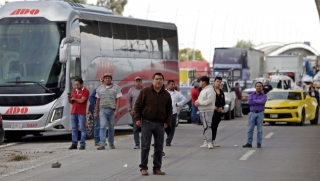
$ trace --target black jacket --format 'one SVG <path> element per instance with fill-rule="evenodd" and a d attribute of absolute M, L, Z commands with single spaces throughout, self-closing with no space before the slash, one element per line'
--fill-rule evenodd
<path fill-rule="evenodd" d="M 218 108 L 222 107 L 222 109 L 224 109 L 225 103 L 225 97 L 224 93 L 220 88 L 220 94 L 217 94 L 217 93 L 214 88 L 215 94 L 216 92 L 216 99 L 215 106 Z"/>

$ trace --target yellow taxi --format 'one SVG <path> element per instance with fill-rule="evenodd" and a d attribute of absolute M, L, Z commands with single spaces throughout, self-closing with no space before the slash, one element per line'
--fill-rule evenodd
<path fill-rule="evenodd" d="M 267 95 L 267 101 L 265 105 L 265 110 L 264 112 L 265 116 L 264 121 L 270 124 L 274 124 L 277 122 L 288 122 L 297 123 L 302 126 L 305 122 L 305 120 L 310 120 L 310 124 L 318 124 L 318 104 L 316 99 L 308 95 L 307 91 L 301 90 L 271 90 Z"/>

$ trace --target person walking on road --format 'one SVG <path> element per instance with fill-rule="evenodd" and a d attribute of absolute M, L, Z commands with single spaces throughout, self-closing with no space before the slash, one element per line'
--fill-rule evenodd
<path fill-rule="evenodd" d="M 200 117 L 203 123 L 205 140 L 209 149 L 213 149 L 212 140 L 212 130 L 211 128 L 212 118 L 214 114 L 216 96 L 212 86 L 210 85 L 209 84 L 209 77 L 203 75 L 200 79 L 200 86 L 202 89 L 198 98 L 195 102 L 195 106 L 197 106 L 200 112 Z"/>
<path fill-rule="evenodd" d="M 187 103 L 187 99 L 179 92 L 175 90 L 175 84 L 174 80 L 168 80 L 168 82 L 167 91 L 170 93 L 172 102 L 172 108 L 173 106 L 171 121 L 170 125 L 165 129 L 167 136 L 166 142 L 166 146 L 171 146 L 171 143 L 174 136 L 176 124 L 177 118 L 177 107 L 180 107 Z"/>
<path fill-rule="evenodd" d="M 235 105 L 236 117 L 241 117 L 242 115 L 242 110 L 241 106 L 242 94 L 240 90 L 240 85 L 238 81 L 235 85 L 235 92 L 236 96 Z"/>
<path fill-rule="evenodd" d="M 160 73 L 155 73 L 152 78 L 152 85 L 143 89 L 140 93 L 135 103 L 134 110 L 134 119 L 136 122 L 137 126 L 141 127 L 141 164 L 139 165 L 140 169 L 142 175 L 148 175 L 148 159 L 150 148 L 152 136 L 154 137 L 154 141 L 153 172 L 154 175 L 165 175 L 165 172 L 161 172 L 162 158 L 163 147 L 164 139 L 164 129 L 166 129 L 170 123 L 172 115 L 172 101 L 169 92 L 165 90 L 164 85 L 164 76 Z"/>
<path fill-rule="evenodd" d="M 257 126 L 257 147 L 261 149 L 262 139 L 263 133 L 262 128 L 264 116 L 264 112 L 265 104 L 267 100 L 267 97 L 262 90 L 263 85 L 260 81 L 255 84 L 256 92 L 250 94 L 248 98 L 248 103 L 250 106 L 250 111 L 251 111 L 248 118 L 248 124 L 247 143 L 242 147 L 247 148 L 252 148 L 253 134 L 255 126 L 256 124 Z"/>
<path fill-rule="evenodd" d="M 142 85 L 142 81 L 141 77 L 136 77 L 134 81 L 134 87 L 130 88 L 127 94 L 127 107 L 128 111 L 132 117 L 133 125 L 133 132 L 135 145 L 134 149 L 140 149 L 140 143 L 139 128 L 134 120 L 134 105 L 138 96 L 139 96 L 140 92 L 144 87 Z"/>
<path fill-rule="evenodd" d="M 274 88 L 270 85 L 270 81 L 268 80 L 266 80 L 265 85 L 263 87 L 264 94 L 266 94 Z"/>
<path fill-rule="evenodd" d="M 314 86 L 313 82 L 312 84 L 311 82 L 310 85 L 308 89 L 308 92 L 310 96 L 315 98 L 317 101 L 319 105 L 319 93 Z"/>
<path fill-rule="evenodd" d="M 191 114 L 191 118 L 192 124 L 197 124 L 197 116 L 198 108 L 199 107 L 195 106 L 195 101 L 198 99 L 199 93 L 198 87 L 199 89 L 199 84 L 198 82 L 194 82 L 196 83 L 192 86 L 194 86 L 191 90 L 191 99 L 192 103 Z"/>
<path fill-rule="evenodd" d="M 95 146 L 100 146 L 100 123 L 99 119 L 95 116 L 96 104 L 96 89 L 98 88 L 95 88 L 92 92 L 89 97 L 90 109 L 92 112 L 94 119 L 94 138 Z M 99 81 L 99 85 L 98 87 L 103 84 L 103 78 L 100 78 Z"/>
<path fill-rule="evenodd" d="M 115 118 L 117 118 L 120 105 L 120 98 L 122 97 L 121 88 L 117 85 L 112 83 L 112 76 L 110 73 L 106 73 L 103 78 L 104 80 L 104 84 L 99 86 L 96 91 L 97 91 L 96 98 L 97 96 L 96 107 L 96 118 L 100 118 L 100 147 L 97 148 L 97 150 L 104 150 L 106 145 L 106 128 L 108 122 L 108 138 L 109 146 L 111 149 L 115 149 L 114 142 L 114 130 Z"/>
<path fill-rule="evenodd" d="M 220 122 L 221 121 L 222 113 L 221 113 L 224 108 L 225 104 L 225 96 L 223 90 L 220 89 L 222 78 L 220 77 L 216 77 L 214 81 L 214 89 L 216 96 L 215 102 L 215 106 L 214 113 L 212 119 L 212 126 L 211 124 L 212 132 L 212 143 L 214 147 L 220 147 L 220 146 L 216 141 L 217 130 Z"/>
<path fill-rule="evenodd" d="M 302 81 L 298 81 L 296 85 L 294 86 L 294 90 L 303 90 L 302 85 Z"/>
<path fill-rule="evenodd" d="M 80 123 L 81 138 L 79 150 L 84 150 L 86 145 L 85 141 L 86 139 L 86 115 L 87 103 L 90 92 L 83 86 L 83 82 L 82 78 L 76 78 L 74 82 L 75 88 L 77 88 L 72 91 L 72 94 L 68 96 L 68 100 L 71 105 L 72 103 L 71 115 L 72 135 L 72 144 L 69 148 L 70 150 L 75 149 L 77 149 L 78 141 L 78 126 Z"/>

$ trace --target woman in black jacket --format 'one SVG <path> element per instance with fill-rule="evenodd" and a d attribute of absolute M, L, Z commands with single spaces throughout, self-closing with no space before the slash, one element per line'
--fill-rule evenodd
<path fill-rule="evenodd" d="M 214 81 L 214 90 L 216 94 L 216 98 L 214 114 L 212 118 L 212 126 L 211 124 L 212 134 L 213 146 L 217 147 L 221 146 L 214 140 L 216 139 L 217 129 L 220 122 L 221 121 L 222 113 L 221 113 L 224 108 L 225 104 L 225 96 L 223 90 L 220 89 L 221 81 L 222 83 L 222 78 L 220 77 L 216 77 Z"/>

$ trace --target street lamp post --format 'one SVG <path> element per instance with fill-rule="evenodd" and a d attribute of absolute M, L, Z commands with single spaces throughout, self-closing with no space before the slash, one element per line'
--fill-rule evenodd
<path fill-rule="evenodd" d="M 200 11 L 198 11 L 197 21 L 196 22 L 196 26 L 194 38 L 194 40 L 193 44 L 194 42 L 193 46 L 193 50 L 192 61 L 195 61 L 195 47 L 196 37 L 198 24 L 199 16 Z"/>

